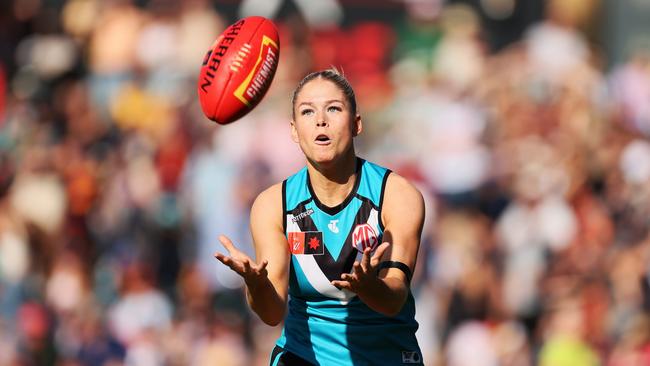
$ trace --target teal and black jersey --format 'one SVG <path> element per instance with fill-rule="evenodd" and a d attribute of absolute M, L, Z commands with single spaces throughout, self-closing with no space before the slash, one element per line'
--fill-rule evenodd
<path fill-rule="evenodd" d="M 384 190 L 390 170 L 358 158 L 355 185 L 348 197 L 337 207 L 328 207 L 321 203 L 313 192 L 306 167 L 283 182 L 283 198 L 284 226 L 291 253 L 289 288 L 289 309 L 281 336 L 276 346 L 316 365 L 416 365 L 422 363 L 415 335 L 418 325 L 414 318 L 415 310 L 413 297 L 409 294 L 407 302 L 397 316 L 389 317 L 376 312 L 363 303 L 354 293 L 334 287 L 329 281 L 340 279 L 342 273 L 351 273 L 354 260 L 360 260 L 363 249 L 369 246 L 374 249 L 381 243 L 384 230 L 381 215 Z"/>

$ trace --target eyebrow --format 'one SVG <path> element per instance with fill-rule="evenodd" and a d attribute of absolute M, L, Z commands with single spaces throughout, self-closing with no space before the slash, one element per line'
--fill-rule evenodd
<path fill-rule="evenodd" d="M 324 102 L 326 104 L 330 104 L 336 102 L 346 105 L 344 100 L 335 99 L 331 99 Z M 313 106 L 314 104 L 315 103 L 307 102 L 302 102 L 298 104 L 298 107 L 305 105 L 309 106 Z"/>

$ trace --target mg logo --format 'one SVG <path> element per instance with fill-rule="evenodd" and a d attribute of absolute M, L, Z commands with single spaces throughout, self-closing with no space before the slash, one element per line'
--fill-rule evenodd
<path fill-rule="evenodd" d="M 378 237 L 373 227 L 367 223 L 365 224 L 357 225 L 353 231 L 352 240 L 352 244 L 357 250 L 362 251 L 369 247 L 370 247 L 373 251 L 378 244 Z"/>

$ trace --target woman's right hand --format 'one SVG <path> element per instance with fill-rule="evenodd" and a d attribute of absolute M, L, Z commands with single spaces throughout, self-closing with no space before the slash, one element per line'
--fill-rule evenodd
<path fill-rule="evenodd" d="M 268 274 L 267 269 L 268 261 L 264 260 L 260 265 L 256 264 L 248 255 L 237 249 L 229 238 L 224 235 L 220 235 L 219 240 L 229 253 L 229 256 L 223 254 L 219 252 L 215 252 L 214 257 L 244 278 L 246 284 L 249 289 L 260 283 L 259 280 L 267 278 Z"/>

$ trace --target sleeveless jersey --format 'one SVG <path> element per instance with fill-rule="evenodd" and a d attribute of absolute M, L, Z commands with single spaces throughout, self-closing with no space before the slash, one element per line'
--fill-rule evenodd
<path fill-rule="evenodd" d="M 407 301 L 398 315 L 388 317 L 372 310 L 353 293 L 333 286 L 330 281 L 340 279 L 342 273 L 351 273 L 354 260 L 360 260 L 364 248 L 370 246 L 374 250 L 382 241 L 384 227 L 381 218 L 381 211 L 385 186 L 390 170 L 358 158 L 356 179 L 352 191 L 342 203 L 335 207 L 328 207 L 321 203 L 313 192 L 306 167 L 284 181 L 282 189 L 285 233 L 291 254 L 289 285 L 289 307 L 282 334 L 276 345 L 316 365 L 417 365 L 422 363 L 420 351 L 414 334 L 418 326 L 414 318 L 415 312 L 414 300 L 410 292 Z"/>

